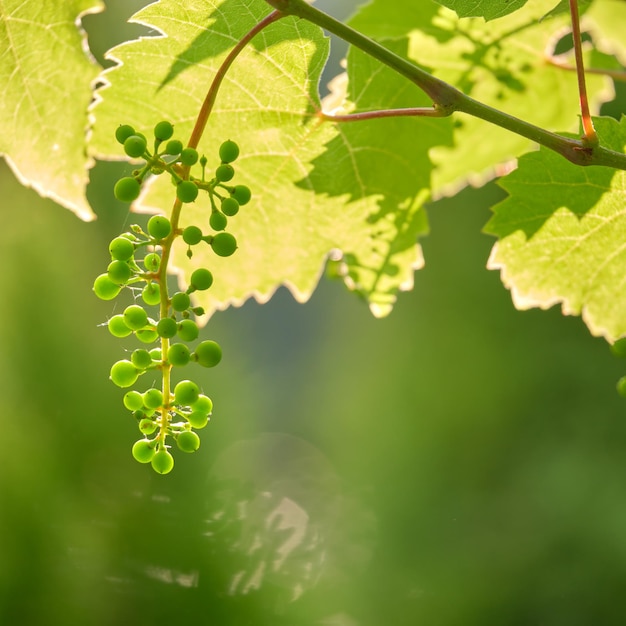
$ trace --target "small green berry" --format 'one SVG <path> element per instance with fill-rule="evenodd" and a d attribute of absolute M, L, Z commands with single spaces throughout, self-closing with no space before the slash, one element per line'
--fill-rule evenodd
<path fill-rule="evenodd" d="M 123 236 L 119 236 L 114 238 L 109 245 L 109 250 L 112 260 L 118 260 L 127 261 L 134 257 L 135 245 L 127 238 Z"/>
<path fill-rule="evenodd" d="M 213 276 L 211 272 L 207 269 L 203 268 L 198 268 L 192 272 L 190 283 L 190 288 L 193 290 L 199 290 L 201 291 L 209 289 L 213 283 Z"/>
<path fill-rule="evenodd" d="M 160 319 L 156 326 L 156 329 L 159 336 L 165 338 L 171 338 L 175 336 L 177 332 L 178 327 L 177 322 L 173 319 L 168 317 Z"/>
<path fill-rule="evenodd" d="M 122 388 L 132 386 L 137 380 L 139 372 L 132 362 L 125 360 L 121 360 L 113 364 L 110 371 L 110 380 L 116 385 Z"/>
<path fill-rule="evenodd" d="M 154 134 L 155 138 L 161 141 L 165 141 L 171 138 L 173 134 L 174 130 L 173 126 L 170 122 L 166 121 L 161 121 L 155 125 L 154 130 Z"/>
<path fill-rule="evenodd" d="M 190 360 L 190 351 L 186 344 L 182 343 L 173 343 L 168 350 L 168 362 L 175 367 L 181 367 L 186 365 Z"/>
<path fill-rule="evenodd" d="M 156 409 L 160 408 L 163 404 L 163 395 L 160 389 L 153 388 L 146 391 L 143 395 L 143 404 L 149 409 Z"/>
<path fill-rule="evenodd" d="M 197 434 L 192 431 L 185 431 L 180 433 L 176 439 L 176 442 L 179 449 L 184 452 L 189 453 L 195 452 L 200 446 L 200 439 Z"/>
<path fill-rule="evenodd" d="M 135 459 L 136 460 L 141 463 L 150 463 L 153 459 L 155 455 L 155 443 L 147 439 L 143 439 L 138 441 L 133 445 L 132 450 L 132 454 Z"/>
<path fill-rule="evenodd" d="M 230 217 L 235 215 L 238 213 L 240 206 L 237 200 L 233 197 L 226 197 L 221 203 L 221 210 L 223 214 Z"/>
<path fill-rule="evenodd" d="M 128 410 L 133 411 L 137 411 L 143 409 L 143 400 L 142 396 L 139 392 L 135 390 L 131 390 L 124 395 L 123 401 L 124 405 Z"/>
<path fill-rule="evenodd" d="M 229 181 L 233 178 L 235 173 L 233 168 L 229 163 L 225 163 L 217 167 L 215 174 L 216 179 L 220 182 L 225 182 Z"/>
<path fill-rule="evenodd" d="M 129 157 L 134 158 L 141 157 L 146 151 L 147 144 L 144 136 L 138 134 L 134 134 L 127 138 L 124 142 L 124 151 Z"/>
<path fill-rule="evenodd" d="M 183 149 L 182 141 L 177 140 L 171 140 L 166 143 L 165 153 L 169 155 L 177 155 L 181 153 Z"/>
<path fill-rule="evenodd" d="M 187 203 L 191 203 L 197 198 L 198 194 L 198 187 L 192 181 L 184 180 L 177 184 L 176 192 L 177 198 L 182 202 Z"/>
<path fill-rule="evenodd" d="M 188 309 L 190 305 L 190 298 L 188 294 L 183 292 L 177 292 L 172 296 L 171 301 L 172 310 L 180 312 L 184 311 Z"/>
<path fill-rule="evenodd" d="M 209 220 L 209 224 L 213 230 L 218 231 L 223 231 L 226 227 L 228 222 L 227 218 L 224 214 L 217 210 L 216 210 L 211 213 Z"/>
<path fill-rule="evenodd" d="M 123 177 L 117 181 L 114 187 L 114 196 L 119 200 L 123 202 L 131 202 L 139 196 L 141 188 L 139 181 L 132 177 Z"/>
<path fill-rule="evenodd" d="M 116 140 L 123 145 L 124 143 L 130 136 L 135 135 L 135 130 L 132 126 L 128 125 L 121 125 L 116 129 L 115 134 Z"/>
<path fill-rule="evenodd" d="M 228 140 L 221 144 L 219 151 L 219 155 L 222 163 L 230 163 L 234 161 L 238 158 L 239 154 L 239 146 L 234 141 Z"/>
<path fill-rule="evenodd" d="M 178 325 L 177 334 L 180 339 L 185 342 L 189 342 L 193 341 L 198 338 L 199 334 L 199 330 L 198 326 L 195 321 L 187 319 L 181 321 Z"/>
<path fill-rule="evenodd" d="M 192 166 L 196 164 L 198 160 L 199 156 L 197 151 L 193 148 L 187 147 L 182 150 L 180 154 L 180 160 L 183 165 L 188 166 Z"/>
<path fill-rule="evenodd" d="M 130 305 L 124 310 L 123 315 L 125 322 L 130 329 L 137 330 L 144 328 L 148 322 L 147 313 L 140 305 Z"/>
<path fill-rule="evenodd" d="M 118 296 L 122 288 L 118 284 L 112 281 L 106 273 L 98 276 L 95 280 L 93 286 L 93 291 L 98 298 L 102 300 L 111 300 Z"/>
<path fill-rule="evenodd" d="M 173 468 L 174 464 L 174 457 L 164 448 L 155 453 L 151 460 L 152 467 L 157 473 L 162 474 L 166 474 L 170 472 Z"/>
<path fill-rule="evenodd" d="M 251 190 L 247 186 L 243 185 L 236 185 L 231 192 L 231 196 L 242 206 L 246 204 L 250 201 L 251 197 Z"/>
<path fill-rule="evenodd" d="M 221 232 L 212 237 L 211 244 L 210 244 L 213 250 L 218 256 L 227 257 L 233 254 L 238 246 L 235 238 L 232 234 L 225 232 Z"/>
<path fill-rule="evenodd" d="M 196 245 L 202 241 L 203 235 L 202 231 L 199 227 L 191 225 L 193 226 L 187 226 L 183 231 L 182 235 L 184 242 L 190 245 Z"/>
<path fill-rule="evenodd" d="M 123 338 L 128 336 L 133 332 L 127 325 L 122 314 L 117 314 L 110 318 L 107 324 L 110 334 L 118 338 Z"/>
<path fill-rule="evenodd" d="M 160 287 L 158 283 L 154 282 L 150 282 L 143 288 L 142 293 L 142 298 L 145 303 L 150 306 L 157 306 L 160 302 Z"/>
<path fill-rule="evenodd" d="M 199 389 L 196 383 L 188 380 L 183 380 L 176 385 L 174 389 L 174 399 L 177 404 L 183 406 L 189 406 L 196 402 L 200 396 Z"/>
<path fill-rule="evenodd" d="M 221 347 L 215 341 L 207 340 L 201 342 L 195 349 L 192 358 L 200 365 L 204 367 L 214 367 L 221 361 L 222 355 Z"/>
<path fill-rule="evenodd" d="M 147 226 L 148 232 L 154 239 L 159 240 L 165 239 L 171 232 L 171 225 L 170 221 L 167 217 L 160 215 L 154 215 L 149 220 Z"/>

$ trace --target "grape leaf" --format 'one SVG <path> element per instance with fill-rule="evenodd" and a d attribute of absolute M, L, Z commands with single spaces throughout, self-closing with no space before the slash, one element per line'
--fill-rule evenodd
<path fill-rule="evenodd" d="M 585 15 L 584 27 L 592 34 L 595 45 L 605 52 L 616 55 L 622 65 L 626 65 L 626 39 L 624 35 L 624 24 L 626 24 L 626 2 L 622 0 L 595 0 Z"/>
<path fill-rule="evenodd" d="M 24 185 L 31 186 L 42 196 L 50 197 L 86 220 L 93 219 L 93 214 L 84 194 L 88 180 L 87 171 L 90 163 L 84 152 L 85 136 L 88 124 L 87 109 L 92 96 L 92 82 L 99 70 L 94 60 L 86 55 L 82 34 L 76 26 L 80 15 L 102 9 L 102 4 L 96 0 L 72 0 L 43 3 L 39 0 L 4 0 L 0 5 L 0 60 L 0 150 L 17 177 Z"/>
<path fill-rule="evenodd" d="M 487 21 L 506 16 L 522 8 L 529 0 L 435 0 L 440 4 L 456 12 L 459 17 L 482 17 Z"/>
<path fill-rule="evenodd" d="M 546 55 L 570 23 L 567 14 L 539 21 L 554 6 L 554 0 L 529 0 L 524 10 L 486 25 L 482 19 L 459 19 L 452 11 L 442 8 L 433 16 L 431 3 L 415 3 L 410 0 L 393 0 L 394 11 L 390 11 L 384 28 L 380 26 L 389 6 L 389 0 L 375 0 L 354 16 L 350 23 L 376 38 L 382 34 L 409 34 L 410 40 L 408 55 L 410 59 L 479 101 L 548 129 L 577 128 L 579 113 L 578 92 L 575 74 L 548 63 Z M 525 138 L 493 126 L 481 120 L 460 114 L 455 117 L 454 145 L 434 147 L 430 155 L 435 165 L 433 176 L 433 194 L 438 195 L 454 193 L 469 181 L 478 185 L 493 177 L 498 165 L 511 160 L 529 150 L 534 144 Z M 601 103 L 612 98 L 612 82 L 605 77 L 590 74 L 587 78 L 592 110 L 597 112 Z M 482 140 L 487 135 L 490 141 Z"/>
<path fill-rule="evenodd" d="M 328 42 L 321 30 L 302 20 L 286 18 L 266 29 L 237 59 L 222 86 L 200 147 L 209 160 L 209 170 L 217 164 L 217 148 L 225 138 L 236 140 L 242 149 L 233 182 L 249 185 L 254 199 L 229 221 L 229 229 L 237 238 L 240 247 L 232 258 L 217 258 L 207 246 L 195 249 L 190 263 L 183 245 L 173 255 L 186 283 L 192 270 L 200 264 L 211 269 L 217 278 L 213 287 L 198 298 L 208 312 L 245 301 L 251 295 L 264 302 L 281 285 L 286 285 L 300 302 L 306 300 L 314 290 L 328 255 L 340 256 L 345 266 L 346 283 L 365 297 L 376 315 L 388 314 L 398 289 L 411 287 L 413 269 L 422 263 L 421 253 L 414 240 L 427 229 L 422 203 L 428 198 L 429 174 L 428 148 L 450 136 L 450 122 L 407 119 L 378 120 L 343 126 L 321 121 L 316 112 L 320 107 L 316 85 L 328 54 Z M 173 0 L 164 0 L 146 7 L 134 18 L 166 35 L 123 44 L 110 53 L 122 63 L 104 73 L 108 86 L 99 92 L 91 150 L 97 158 L 120 158 L 120 148 L 112 137 L 119 123 L 129 123 L 148 135 L 160 118 L 174 121 L 177 137 L 187 138 L 210 81 L 229 48 L 260 18 L 269 12 L 263 0 L 228 0 L 191 8 Z M 383 95 L 389 105 L 425 102 L 419 89 L 371 60 L 351 83 L 348 107 L 369 106 Z M 162 176 L 138 202 L 138 210 L 167 210 L 173 199 L 172 185 Z M 206 198 L 184 208 L 183 225 L 194 223 L 209 233 L 210 206 Z M 172 60 L 184 58 L 188 69 L 171 72 Z M 204 31 L 211 33 L 196 50 L 192 44 Z"/>
<path fill-rule="evenodd" d="M 561 302 L 564 315 L 581 315 L 592 333 L 613 340 L 626 334 L 626 205 L 626 172 L 604 167 L 577 167 L 544 147 L 520 157 L 517 169 L 498 182 L 509 193 L 509 197 L 492 208 L 494 214 L 484 230 L 498 237 L 488 263 L 489 269 L 499 269 L 503 283 L 511 290 L 514 303 L 518 309 L 537 307 L 545 309 Z M 596 118 L 595 123 L 602 145 L 622 153 L 626 144 L 626 116 L 619 123 L 611 118 Z"/>

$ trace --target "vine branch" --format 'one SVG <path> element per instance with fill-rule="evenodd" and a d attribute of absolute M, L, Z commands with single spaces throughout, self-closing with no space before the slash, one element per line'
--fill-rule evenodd
<path fill-rule="evenodd" d="M 301 0 L 266 0 L 266 2 L 283 15 L 289 15 L 304 19 L 326 30 L 365 52 L 405 77 L 419 87 L 433 100 L 434 108 L 440 117 L 448 116 L 455 112 L 462 112 L 481 119 L 527 138 L 560 154 L 572 163 L 583 166 L 600 165 L 626 170 L 626 155 L 591 143 L 588 139 L 578 140 L 565 137 L 542 128 L 473 99 L 446 82 L 435 77 L 413 63 L 397 55 L 377 42 Z"/>

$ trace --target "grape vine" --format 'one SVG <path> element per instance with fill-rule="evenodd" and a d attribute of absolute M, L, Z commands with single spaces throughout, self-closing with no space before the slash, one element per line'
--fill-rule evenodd
<path fill-rule="evenodd" d="M 133 295 L 135 302 L 108 320 L 107 328 L 114 337 L 123 338 L 132 334 L 147 347 L 134 349 L 129 359 L 118 360 L 111 368 L 109 379 L 120 388 L 132 387 L 142 375 L 157 371 L 161 374 L 160 388 L 152 387 L 142 392 L 131 390 L 124 395 L 123 403 L 135 419 L 143 436 L 132 447 L 132 455 L 139 463 L 150 463 L 155 471 L 161 474 L 169 473 L 175 464 L 167 437 L 172 437 L 180 451 L 191 453 L 200 447 L 200 439 L 195 431 L 206 426 L 212 413 L 213 401 L 200 392 L 199 386 L 191 380 L 183 380 L 172 386 L 171 375 L 173 368 L 181 368 L 192 362 L 208 368 L 216 366 L 222 358 L 222 349 L 216 341 L 204 340 L 191 349 L 188 345 L 199 337 L 199 328 L 192 316 L 202 315 L 205 310 L 192 304 L 193 293 L 210 289 L 213 283 L 212 272 L 205 268 L 194 268 L 187 290 L 169 294 L 167 282 L 169 253 L 175 239 L 180 236 L 188 247 L 187 254 L 191 260 L 194 246 L 207 244 L 217 256 L 228 257 L 236 252 L 237 242 L 233 235 L 225 231 L 228 222 L 252 197 L 246 185 L 227 185 L 235 175 L 233 163 L 239 157 L 239 147 L 233 140 L 226 140 L 219 147 L 219 162 L 211 178 L 207 180 L 207 158 L 199 155 L 195 147 L 183 147 L 181 140 L 173 139 L 174 127 L 169 121 L 159 121 L 154 128 L 154 149 L 149 151 L 146 137 L 127 124 L 118 126 L 115 136 L 129 158 L 143 158 L 143 165 L 115 184 L 114 193 L 118 200 L 130 203 L 140 195 L 142 185 L 147 177 L 168 173 L 175 188 L 176 199 L 171 217 L 152 215 L 147 224 L 147 233 L 138 224 L 113 239 L 109 246 L 111 261 L 106 271 L 95 279 L 93 290 L 100 299 L 113 300 L 127 287 Z M 183 205 L 196 201 L 201 190 L 209 197 L 211 234 L 205 234 L 199 226 L 178 227 L 178 216 Z M 190 176 L 189 169 L 198 163 L 201 169 L 199 177 Z"/>

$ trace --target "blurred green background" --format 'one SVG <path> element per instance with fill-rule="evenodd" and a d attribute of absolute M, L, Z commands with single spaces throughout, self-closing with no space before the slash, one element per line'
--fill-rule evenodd
<path fill-rule="evenodd" d="M 142 216 L 132 216 L 111 194 L 120 164 L 98 164 L 88 192 L 99 219 L 88 224 L 20 186 L 3 163 L 0 178 L 4 208 L 0 247 L 2 414 L 0 493 L 0 624 L 8 626 L 205 624 L 250 626 L 283 625 L 576 626 L 624 624 L 626 601 L 626 403 L 615 394 L 615 381 L 626 371 L 600 339 L 591 338 L 579 319 L 561 317 L 559 310 L 516 312 L 496 273 L 484 269 L 493 240 L 479 232 L 501 192 L 494 184 L 430 206 L 431 235 L 422 242 L 428 266 L 416 274 L 415 290 L 402 296 L 388 319 L 374 320 L 365 306 L 336 283 L 324 281 L 308 305 L 297 305 L 283 289 L 266 305 L 249 304 L 214 316 L 202 336 L 220 341 L 226 357 L 217 369 L 192 374 L 215 401 L 214 419 L 202 433 L 202 448 L 196 455 L 177 455 L 175 472 L 162 477 L 131 459 L 130 448 L 139 433 L 121 403 L 123 392 L 108 382 L 108 370 L 126 346 L 100 326 L 112 313 L 111 303 L 98 302 L 91 292 L 92 279 L 107 265 L 109 239 Z M 118 27 L 141 3 L 108 2 L 108 13 L 86 19 L 96 53 L 142 30 Z M 355 3 L 318 3 L 343 18 Z"/>

